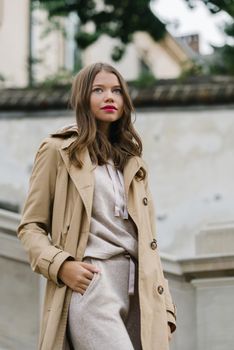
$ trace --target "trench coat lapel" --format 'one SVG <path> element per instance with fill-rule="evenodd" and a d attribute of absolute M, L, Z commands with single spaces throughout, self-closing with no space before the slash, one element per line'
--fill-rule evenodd
<path fill-rule="evenodd" d="M 63 142 L 60 152 L 69 174 L 80 195 L 85 207 L 87 215 L 90 219 L 92 208 L 92 203 L 94 187 L 94 176 L 93 171 L 95 167 L 92 163 L 90 158 L 89 153 L 87 148 L 82 152 L 81 157 L 83 163 L 83 167 L 79 168 L 75 166 L 71 163 L 67 152 L 67 148 L 73 143 L 76 137 L 71 137 Z"/>
<path fill-rule="evenodd" d="M 128 197 L 128 193 L 130 186 L 130 185 L 133 179 L 140 168 L 144 168 L 146 171 L 145 166 L 145 165 L 143 161 L 140 157 L 132 157 L 127 163 L 124 169 L 123 174 L 124 178 L 125 192 L 127 195 Z"/>
<path fill-rule="evenodd" d="M 64 140 L 60 152 L 63 160 L 66 166 L 67 170 L 77 189 L 81 197 L 85 207 L 88 217 L 91 217 L 92 205 L 93 194 L 94 188 L 94 176 L 93 171 L 96 166 L 92 164 L 87 147 L 80 156 L 83 162 L 83 167 L 81 168 L 76 167 L 70 162 L 69 157 L 67 152 L 67 148 L 75 141 L 76 137 L 75 136 L 68 139 Z M 125 191 L 128 199 L 128 193 L 130 185 L 134 177 L 140 168 L 144 168 L 146 171 L 144 161 L 139 157 L 132 157 L 127 163 L 123 171 Z"/>

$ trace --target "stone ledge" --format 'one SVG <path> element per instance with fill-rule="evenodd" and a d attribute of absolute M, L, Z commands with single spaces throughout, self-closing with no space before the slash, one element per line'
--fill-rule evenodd
<path fill-rule="evenodd" d="M 6 232 L 10 234 L 15 235 L 15 233 L 20 222 L 21 215 L 16 213 L 11 212 L 3 209 L 0 209 L 0 232 Z"/>
<path fill-rule="evenodd" d="M 229 277 L 234 276 L 234 253 L 231 254 L 227 253 L 210 254 L 198 255 L 193 257 L 181 258 L 169 254 L 161 253 L 160 255 L 165 273 L 179 277 L 185 278 L 188 281 L 201 278 Z M 20 215 L 3 210 L 0 210 L 0 256 L 10 259 L 28 263 L 28 258 L 20 242 L 16 236 L 17 227 L 20 221 Z M 229 224 L 227 228 L 231 228 Z M 211 229 L 215 229 L 213 225 Z"/>
<path fill-rule="evenodd" d="M 222 279 L 218 278 L 206 278 L 193 280 L 192 279 L 191 284 L 198 289 L 209 288 L 207 289 L 214 288 L 215 288 L 234 287 L 234 277 L 223 277 Z M 220 280 L 222 280 L 222 283 L 220 283 Z"/>
<path fill-rule="evenodd" d="M 178 106 L 203 104 L 205 105 L 234 104 L 234 77 L 210 76 L 205 77 L 195 77 L 182 80 L 178 79 L 163 80 L 159 80 L 151 87 L 136 87 L 130 81 L 129 86 L 130 93 L 135 107 L 141 107 Z M 41 86 L 30 88 L 19 89 L 21 88 L 0 89 L 0 110 L 4 111 L 51 110 L 55 109 L 62 110 L 70 110 L 69 103 L 70 86 L 64 86 L 45 87 Z"/>
<path fill-rule="evenodd" d="M 229 277 L 234 276 L 234 254 L 210 254 L 202 255 L 190 258 L 179 258 L 166 254 L 161 254 L 162 264 L 166 273 L 178 276 L 185 277 L 185 279 L 189 281 L 193 279 L 212 277 Z"/>
<path fill-rule="evenodd" d="M 178 259 L 178 263 L 180 264 L 183 274 L 187 280 L 198 278 L 214 277 L 229 276 L 234 276 L 234 254 L 209 254 L 207 255 L 194 257 L 192 258 Z"/>
<path fill-rule="evenodd" d="M 17 238 L 5 233 L 0 233 L 0 257 L 3 257 L 8 259 L 15 260 L 25 263 L 28 263 L 28 257 L 20 243 L 20 242 Z"/>

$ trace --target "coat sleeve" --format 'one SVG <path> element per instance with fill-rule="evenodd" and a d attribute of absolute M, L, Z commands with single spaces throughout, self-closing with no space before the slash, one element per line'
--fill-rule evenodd
<path fill-rule="evenodd" d="M 168 325 L 170 326 L 171 332 L 174 332 L 176 328 L 176 307 L 172 300 L 171 294 L 170 293 L 167 279 L 164 278 L 164 288 L 165 302 L 167 314 Z M 145 182 L 146 190 L 146 194 L 148 199 L 149 211 L 152 232 L 156 235 L 155 213 L 154 205 L 152 195 L 149 187 L 148 178 L 148 171 L 146 174 Z"/>
<path fill-rule="evenodd" d="M 59 281 L 57 276 L 60 267 L 64 261 L 71 257 L 70 255 L 52 244 L 50 237 L 51 221 L 54 196 L 58 165 L 59 153 L 54 142 L 49 137 L 41 145 L 36 155 L 32 173 L 30 180 L 29 192 L 24 207 L 21 221 L 18 230 L 18 236 L 29 256 L 30 263 L 33 271 L 41 274 L 46 278 L 51 280 L 59 286 L 63 286 L 63 284 Z"/>

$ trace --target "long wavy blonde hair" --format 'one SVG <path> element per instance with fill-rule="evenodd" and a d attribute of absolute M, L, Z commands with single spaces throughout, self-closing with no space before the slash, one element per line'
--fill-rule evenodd
<path fill-rule="evenodd" d="M 91 158 L 94 163 L 101 165 L 106 164 L 111 157 L 117 169 L 123 170 L 126 163 L 130 157 L 137 156 L 141 156 L 142 152 L 142 143 L 140 138 L 133 126 L 131 119 L 134 108 L 128 90 L 127 86 L 122 76 L 115 68 L 108 64 L 104 63 L 95 63 L 84 68 L 76 75 L 73 81 L 70 100 L 71 106 L 75 110 L 79 136 L 69 149 L 70 160 L 78 167 L 82 167 L 82 162 L 79 155 L 82 150 L 87 146 Z M 115 74 L 119 81 L 121 87 L 124 104 L 123 113 L 122 117 L 116 121 L 111 123 L 110 127 L 109 138 L 98 129 L 95 117 L 91 112 L 90 103 L 90 99 L 94 77 L 101 71 L 103 71 Z"/>

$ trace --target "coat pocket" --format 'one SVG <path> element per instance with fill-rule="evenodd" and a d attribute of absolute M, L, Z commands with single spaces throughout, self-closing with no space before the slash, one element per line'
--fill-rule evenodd
<path fill-rule="evenodd" d="M 96 273 L 96 271 L 93 275 L 93 277 L 90 282 L 86 290 L 82 296 L 82 299 L 85 299 L 92 291 L 95 287 L 99 279 L 100 275 L 100 273 Z M 97 268 L 97 260 L 95 259 L 87 258 L 89 259 L 85 259 L 84 262 L 89 263 L 96 266 Z"/>
<path fill-rule="evenodd" d="M 85 302 L 85 300 L 89 298 L 89 296 L 93 293 L 91 292 L 95 289 L 100 278 L 100 273 L 95 273 L 94 272 L 93 277 L 83 295 L 79 293 L 77 293 L 79 297 L 78 298 L 77 302 L 80 304 Z M 98 267 L 97 260 L 98 259 L 86 258 L 85 257 L 84 262 L 92 264 Z"/>
<path fill-rule="evenodd" d="M 62 248 L 63 249 L 65 245 L 68 233 L 70 228 L 70 224 L 67 224 L 64 229 L 61 233 L 60 240 L 60 245 Z"/>

